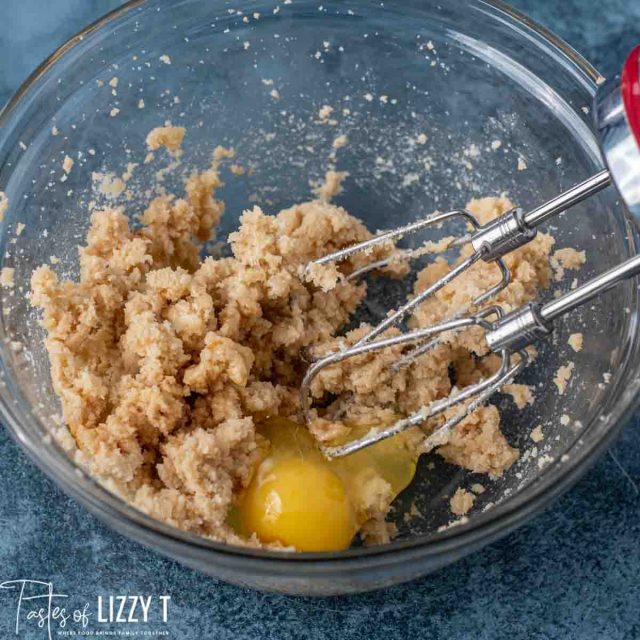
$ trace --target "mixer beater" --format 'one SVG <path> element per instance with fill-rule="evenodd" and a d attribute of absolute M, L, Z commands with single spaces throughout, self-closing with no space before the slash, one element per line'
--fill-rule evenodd
<path fill-rule="evenodd" d="M 318 259 L 312 265 L 338 263 L 352 255 L 454 219 L 461 219 L 472 229 L 469 233 L 448 243 L 444 250 L 470 245 L 473 251 L 443 276 L 384 319 L 352 346 L 315 359 L 307 371 L 301 386 L 301 401 L 304 418 L 308 423 L 311 419 L 310 387 L 320 370 L 350 358 L 395 346 L 406 345 L 411 346 L 393 366 L 397 369 L 407 365 L 440 343 L 444 334 L 460 332 L 471 327 L 481 327 L 490 352 L 500 356 L 500 366 L 492 375 L 432 403 L 385 428 L 373 429 L 363 437 L 339 446 L 322 446 L 322 451 L 329 458 L 343 457 L 443 414 L 456 406 L 460 410 L 434 430 L 425 441 L 426 450 L 445 443 L 449 431 L 519 373 L 531 361 L 526 347 L 551 333 L 554 320 L 623 281 L 640 273 L 640 255 L 635 256 L 564 295 L 545 304 L 533 302 L 507 313 L 498 305 L 481 307 L 509 284 L 510 274 L 503 260 L 505 255 L 531 241 L 536 235 L 539 226 L 553 217 L 599 192 L 613 182 L 635 222 L 640 222 L 640 45 L 628 56 L 621 74 L 600 86 L 595 99 L 596 126 L 600 136 L 601 149 L 607 168 L 542 205 L 526 213 L 520 207 L 509 211 L 484 226 L 467 210 L 456 210 L 435 214 L 404 227 L 381 233 L 370 239 Z M 388 337 L 378 337 L 480 260 L 496 263 L 501 276 L 498 281 L 453 316 L 438 324 Z M 399 259 L 410 260 L 423 254 L 419 249 L 396 252 L 389 257 L 369 264 L 350 274 L 348 278 L 357 278 L 368 272 L 380 269 Z"/>

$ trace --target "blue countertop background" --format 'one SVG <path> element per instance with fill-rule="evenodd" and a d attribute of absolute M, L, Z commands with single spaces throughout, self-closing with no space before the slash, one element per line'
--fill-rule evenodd
<path fill-rule="evenodd" d="M 0 581 L 21 578 L 53 581 L 57 590 L 87 602 L 99 594 L 171 594 L 169 637 L 190 640 L 321 638 L 476 638 L 480 639 L 559 638 L 604 639 L 640 638 L 640 424 L 638 419 L 628 426 L 616 444 L 574 489 L 528 526 L 468 558 L 422 580 L 370 594 L 318 600 L 261 594 L 219 583 L 168 560 L 112 532 L 58 490 L 22 454 L 4 431 L 0 429 Z M 94 19 L 120 4 L 119 0 L 2 0 L 0 14 L 0 104 L 4 103 L 33 68 L 60 43 Z M 563 37 L 607 76 L 616 73 L 625 54 L 640 40 L 640 0 L 512 0 L 512 4 Z M 5 593 L 0 593 L 0 638 L 14 637 L 13 606 Z M 35 630 L 19 637 L 44 638 L 43 630 Z"/>

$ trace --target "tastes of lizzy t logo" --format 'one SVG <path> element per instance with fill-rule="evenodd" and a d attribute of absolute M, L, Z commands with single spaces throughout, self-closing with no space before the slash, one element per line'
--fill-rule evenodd
<path fill-rule="evenodd" d="M 51 640 L 55 637 L 73 637 L 77 638 L 98 637 L 169 637 L 168 630 L 161 628 L 169 621 L 170 595 L 114 595 L 98 596 L 94 602 L 72 603 L 67 594 L 57 593 L 52 583 L 34 580 L 10 580 L 0 583 L 0 593 L 4 596 L 9 595 L 13 602 L 14 626 L 15 635 L 19 636 L 37 629 L 42 630 L 44 639 Z"/>

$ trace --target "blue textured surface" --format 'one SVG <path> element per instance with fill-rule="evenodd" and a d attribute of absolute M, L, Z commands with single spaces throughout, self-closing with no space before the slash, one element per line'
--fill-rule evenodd
<path fill-rule="evenodd" d="M 219 583 L 173 563 L 110 531 L 63 494 L 32 466 L 4 432 L 0 430 L 0 581 L 19 578 L 53 581 L 57 589 L 84 603 L 101 594 L 171 594 L 170 623 L 161 627 L 180 640 L 240 638 L 380 638 L 384 637 L 473 638 L 607 638 L 640 638 L 640 498 L 636 484 L 640 481 L 640 436 L 637 419 L 608 453 L 576 487 L 530 525 L 469 558 L 417 582 L 367 595 L 319 600 L 258 594 Z M 116 0 L 2 0 L 0 31 L 0 104 L 4 102 L 36 64 L 76 30 L 120 3 Z M 518 0 L 513 4 L 563 37 L 607 75 L 615 72 L 625 52 L 640 40 L 640 1 Z M 12 638 L 14 619 L 9 596 L 0 592 L 0 638 Z M 21 637 L 46 638 L 40 629 Z"/>

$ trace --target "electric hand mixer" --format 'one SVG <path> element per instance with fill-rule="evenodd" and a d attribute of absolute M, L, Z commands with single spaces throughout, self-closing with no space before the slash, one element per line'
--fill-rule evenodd
<path fill-rule="evenodd" d="M 461 409 L 433 431 L 425 443 L 426 449 L 445 443 L 448 432 L 520 372 L 530 362 L 527 346 L 551 333 L 554 320 L 619 283 L 640 273 L 640 255 L 635 256 L 568 293 L 545 304 L 530 303 L 508 313 L 498 306 L 479 307 L 509 285 L 510 275 L 502 257 L 532 240 L 541 224 L 603 189 L 613 182 L 633 218 L 640 223 L 640 45 L 629 54 L 620 75 L 606 82 L 599 88 L 594 105 L 595 120 L 600 139 L 602 155 L 607 168 L 542 205 L 526 213 L 518 208 L 507 212 L 483 227 L 469 211 L 457 210 L 435 214 L 404 227 L 381 233 L 368 240 L 320 258 L 311 264 L 322 265 L 339 262 L 352 255 L 455 218 L 462 219 L 472 231 L 450 243 L 446 249 L 470 244 L 474 251 L 445 275 L 388 316 L 351 347 L 330 353 L 312 362 L 301 384 L 301 399 L 304 417 L 308 423 L 311 418 L 310 390 L 312 381 L 322 369 L 350 358 L 394 346 L 405 345 L 410 347 L 393 366 L 399 368 L 435 347 L 443 333 L 460 331 L 473 326 L 482 327 L 489 350 L 500 357 L 500 366 L 492 375 L 432 403 L 384 428 L 374 429 L 363 437 L 340 446 L 325 446 L 321 448 L 328 458 L 341 457 L 362 449 L 442 414 L 457 405 Z M 470 308 L 461 310 L 452 317 L 438 324 L 388 337 L 379 337 L 388 329 L 398 324 L 406 315 L 480 260 L 495 263 L 499 268 L 501 279 L 472 302 Z M 360 277 L 367 272 L 383 268 L 398 259 L 397 255 L 371 263 L 351 274 L 350 278 Z M 421 252 L 401 251 L 402 259 L 410 259 Z M 479 308 L 474 314 L 464 315 L 467 311 Z"/>

